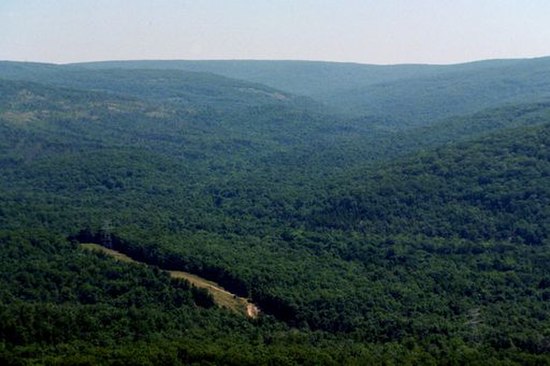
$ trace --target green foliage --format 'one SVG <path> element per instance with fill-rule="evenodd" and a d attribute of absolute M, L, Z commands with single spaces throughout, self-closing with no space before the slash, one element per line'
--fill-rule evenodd
<path fill-rule="evenodd" d="M 535 245 L 546 243 L 550 234 L 550 208 L 548 177 L 550 173 L 550 152 L 548 148 L 550 140 L 550 124 L 540 127 L 511 131 L 497 136 L 417 155 L 413 158 L 389 166 L 367 176 L 355 176 L 336 183 L 339 193 L 330 195 L 330 204 L 320 215 L 325 217 L 326 224 L 364 230 L 370 233 L 393 234 L 403 232 L 448 238 L 456 237 L 468 240 L 496 240 Z"/>
<path fill-rule="evenodd" d="M 435 109 L 429 118 L 433 126 L 391 131 L 394 117 L 353 119 L 329 113 L 317 104 L 259 85 L 205 74 L 160 70 L 86 70 L 82 67 L 2 63 L 3 77 L 35 81 L 0 81 L 0 362 L 6 364 L 317 364 L 548 364 L 550 332 L 549 213 L 549 105 L 545 102 L 505 106 L 434 123 L 445 114 Z M 252 321 L 214 306 L 210 297 L 185 282 L 175 282 L 154 266 L 197 273 L 261 305 L 262 317 Z M 127 265 L 77 248 L 76 241 L 104 243 L 152 266 Z M 418 68 L 406 67 L 386 76 L 401 79 Z M 456 109 L 465 113 L 487 104 L 470 104 Z M 479 69 L 462 65 L 461 74 Z M 111 240 L 104 242 L 105 228 L 109 227 Z"/>
<path fill-rule="evenodd" d="M 467 114 L 509 103 L 523 103 L 550 97 L 549 91 L 550 75 L 549 71 L 550 57 L 522 60 L 494 60 L 455 65 L 368 65 L 340 63 L 291 61 L 134 61 L 85 63 L 76 65 L 94 70 L 104 70 L 113 68 L 128 69 L 163 69 L 208 72 L 264 84 L 285 91 L 314 98 L 344 113 L 356 116 L 376 116 L 384 121 L 379 127 L 400 128 L 430 124 L 442 118 Z"/>

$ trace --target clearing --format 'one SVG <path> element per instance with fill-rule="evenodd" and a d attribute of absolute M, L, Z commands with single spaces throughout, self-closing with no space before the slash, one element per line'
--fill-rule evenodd
<path fill-rule="evenodd" d="M 244 314 L 251 318 L 257 318 L 260 312 L 258 307 L 247 299 L 236 295 L 226 290 L 216 283 L 187 272 L 166 270 L 172 278 L 184 279 L 191 283 L 193 286 L 206 289 L 213 297 L 216 304 L 238 313 Z M 122 262 L 145 264 L 137 261 L 118 251 L 106 248 L 98 244 L 90 243 L 84 243 L 79 245 L 85 249 L 104 253 Z"/>

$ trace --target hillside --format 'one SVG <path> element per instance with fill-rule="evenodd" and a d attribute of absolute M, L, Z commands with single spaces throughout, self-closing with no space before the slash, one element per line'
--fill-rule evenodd
<path fill-rule="evenodd" d="M 336 63 L 285 61 L 130 61 L 89 63 L 77 65 L 93 69 L 119 68 L 124 69 L 147 68 L 205 71 L 240 79 L 257 82 L 296 94 L 308 96 L 348 114 L 384 117 L 392 127 L 408 127 L 429 124 L 446 117 L 468 114 L 505 104 L 544 100 L 550 98 L 550 58 L 519 60 L 494 60 L 452 65 L 392 65 L 388 66 Z"/>
<path fill-rule="evenodd" d="M 11 69 L 10 80 L 0 79 L 0 234 L 0 361 L 4 364 L 32 363 L 78 363 L 255 364 L 379 364 L 385 362 L 409 364 L 544 364 L 549 362 L 549 242 L 550 104 L 532 98 L 525 103 L 492 108 L 439 120 L 435 125 L 393 130 L 379 126 L 379 118 L 350 118 L 330 112 L 313 102 L 265 86 L 208 74 L 167 70 L 87 70 L 68 66 L 3 64 L 0 69 Z M 175 281 L 154 267 L 196 274 L 258 304 L 263 314 L 256 320 L 218 308 L 208 294 L 183 281 Z M 135 266 L 79 249 L 78 243 L 104 244 L 150 266 Z"/>
<path fill-rule="evenodd" d="M 0 78 L 11 80 L 35 82 L 57 87 L 114 93 L 120 95 L 156 101 L 172 102 L 180 107 L 197 108 L 213 107 L 234 110 L 240 107 L 263 105 L 282 104 L 287 105 L 309 103 L 305 98 L 299 98 L 266 86 L 207 73 L 192 72 L 175 70 L 155 70 L 147 69 L 135 71 L 118 69 L 98 71 L 92 71 L 79 68 L 47 64 L 0 62 Z"/>
<path fill-rule="evenodd" d="M 447 117 L 468 114 L 488 108 L 509 104 L 548 100 L 550 96 L 550 58 L 524 60 L 513 62 L 495 62 L 491 65 L 483 63 L 466 68 L 459 65 L 451 67 L 444 73 L 384 82 L 357 88 L 341 93 L 328 95 L 326 99 L 331 99 L 333 104 L 339 104 L 363 114 L 386 116 L 405 126 L 426 125 Z"/>
<path fill-rule="evenodd" d="M 72 64 L 72 65 L 93 70 L 124 69 L 132 69 L 183 70 L 199 72 L 207 72 L 232 78 L 246 80 L 267 85 L 296 94 L 309 96 L 313 98 L 324 95 L 337 94 L 362 87 L 412 78 L 441 75 L 458 71 L 462 72 L 483 71 L 501 67 L 511 67 L 520 63 L 530 62 L 523 60 L 497 60 L 485 61 L 456 65 L 377 65 L 313 61 L 275 61 L 241 60 L 198 61 L 182 60 L 140 60 L 135 61 L 109 61 Z"/>
<path fill-rule="evenodd" d="M 326 224 L 362 230 L 371 234 L 394 235 L 401 232 L 449 238 L 453 237 L 475 241 L 499 240 L 536 245 L 546 245 L 550 231 L 549 221 L 550 194 L 547 183 L 550 159 L 548 145 L 550 125 L 546 124 L 538 127 L 515 129 L 479 140 L 416 155 L 411 159 L 390 164 L 373 174 L 370 168 L 364 173 L 346 177 L 343 181 L 334 184 L 340 193 L 335 195 L 331 194 L 330 204 L 320 216 L 326 216 Z"/>
<path fill-rule="evenodd" d="M 234 108 L 239 105 L 264 104 L 291 104 L 314 110 L 368 121 L 375 120 L 378 128 L 397 130 L 437 124 L 444 119 L 472 114 L 483 110 L 521 103 L 544 102 L 550 98 L 550 59 L 494 60 L 452 65 L 372 65 L 295 61 L 115 61 L 62 65 L 0 62 L 0 77 L 15 80 L 33 81 L 59 86 L 115 92 L 139 97 L 169 100 L 185 105 Z M 301 95 L 308 98 L 299 98 L 294 95 Z"/>
<path fill-rule="evenodd" d="M 246 80 L 270 86 L 296 94 L 314 97 L 331 93 L 337 93 L 368 85 L 432 73 L 434 69 L 444 69 L 445 67 L 432 67 L 425 65 L 406 65 L 386 66 L 308 61 L 258 61 L 252 60 L 190 61 L 184 60 L 162 61 L 110 61 L 72 64 L 75 66 L 95 70 L 122 69 L 135 69 L 182 70 L 212 73 L 238 79 Z"/>

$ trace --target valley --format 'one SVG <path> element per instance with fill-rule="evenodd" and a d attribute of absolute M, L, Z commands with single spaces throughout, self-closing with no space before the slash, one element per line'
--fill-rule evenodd
<path fill-rule="evenodd" d="M 447 364 L 544 365 L 550 363 L 550 163 L 550 58 L 515 60 L 496 60 L 454 65 L 377 65 L 292 61 L 124 61 L 60 65 L 0 61 L 0 364 L 219 364 L 238 365 Z"/>

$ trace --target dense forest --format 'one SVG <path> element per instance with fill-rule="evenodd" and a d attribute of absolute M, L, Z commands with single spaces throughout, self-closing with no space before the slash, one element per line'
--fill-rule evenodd
<path fill-rule="evenodd" d="M 529 364 L 550 365 L 550 59 L 492 61 L 450 66 L 380 66 L 302 62 L 176 61 L 113 62 L 66 65 L 0 62 L 0 360 L 1 364 L 252 364 Z M 179 270 L 198 275 L 258 304 L 262 313 L 255 320 L 218 306 L 209 292 L 171 277 L 163 270 Z M 105 254 L 82 250 L 80 242 L 105 245 L 148 265 L 118 262 Z"/>

